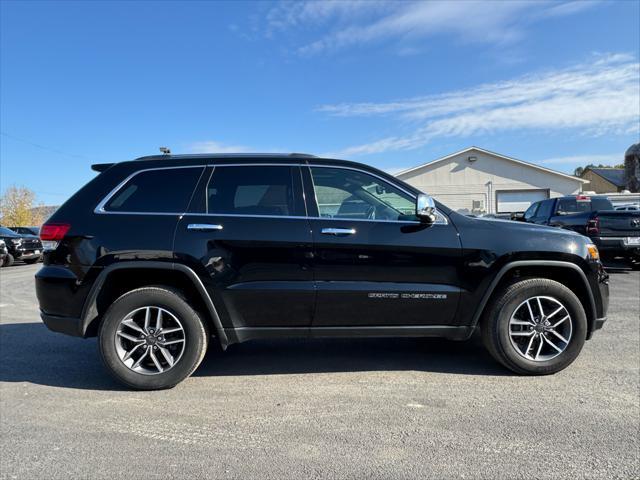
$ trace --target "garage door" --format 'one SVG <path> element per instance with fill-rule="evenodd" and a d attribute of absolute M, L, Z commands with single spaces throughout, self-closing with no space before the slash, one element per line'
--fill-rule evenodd
<path fill-rule="evenodd" d="M 548 198 L 548 190 L 521 190 L 517 191 L 497 191 L 497 213 L 523 212 L 534 202 Z"/>

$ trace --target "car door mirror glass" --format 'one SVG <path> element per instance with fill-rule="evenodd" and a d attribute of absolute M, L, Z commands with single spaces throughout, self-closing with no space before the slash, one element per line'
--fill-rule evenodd
<path fill-rule="evenodd" d="M 435 203 L 432 197 L 428 195 L 424 194 L 419 194 L 416 200 L 416 216 L 422 221 L 429 223 L 434 223 L 436 220 L 436 210 Z"/>

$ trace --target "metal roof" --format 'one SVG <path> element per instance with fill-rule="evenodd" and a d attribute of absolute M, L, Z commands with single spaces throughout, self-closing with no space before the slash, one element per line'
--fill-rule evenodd
<path fill-rule="evenodd" d="M 609 182 L 618 187 L 625 187 L 626 183 L 624 179 L 624 169 L 618 168 L 590 168 L 588 169 Z"/>

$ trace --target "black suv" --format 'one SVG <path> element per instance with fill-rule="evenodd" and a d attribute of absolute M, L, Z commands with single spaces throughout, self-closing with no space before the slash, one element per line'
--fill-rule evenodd
<path fill-rule="evenodd" d="M 69 199 L 40 230 L 46 250 L 43 268 L 35 276 L 42 319 L 51 330 L 82 337 L 98 336 L 101 356 L 114 377 L 134 388 L 153 389 L 172 387 L 196 370 L 211 340 L 222 347 L 252 339 L 277 337 L 436 336 L 465 341 L 480 325 L 485 344 L 493 356 L 506 367 L 520 374 L 550 374 L 565 368 L 577 357 L 585 342 L 605 321 L 608 304 L 608 282 L 596 249 L 584 235 L 553 228 L 508 221 L 469 218 L 456 213 L 394 177 L 366 165 L 299 154 L 267 155 L 177 155 L 153 156 L 122 163 L 93 165 L 100 174 Z"/>

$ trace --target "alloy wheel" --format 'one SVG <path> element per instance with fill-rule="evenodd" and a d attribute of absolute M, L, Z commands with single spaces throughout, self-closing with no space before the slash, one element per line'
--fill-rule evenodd
<path fill-rule="evenodd" d="M 509 336 L 512 345 L 519 354 L 528 360 L 539 362 L 551 360 L 565 351 L 571 340 L 573 327 L 571 315 L 567 309 L 558 299 L 548 296 L 536 296 L 527 299 L 515 309 L 509 321 Z"/>
<path fill-rule="evenodd" d="M 146 375 L 155 375 L 168 371 L 178 363 L 184 352 L 186 340 L 184 328 L 178 318 L 168 310 L 157 306 L 145 306 L 132 311 L 121 320 L 116 331 L 115 340 L 116 351 L 121 361 L 132 371 Z"/>

